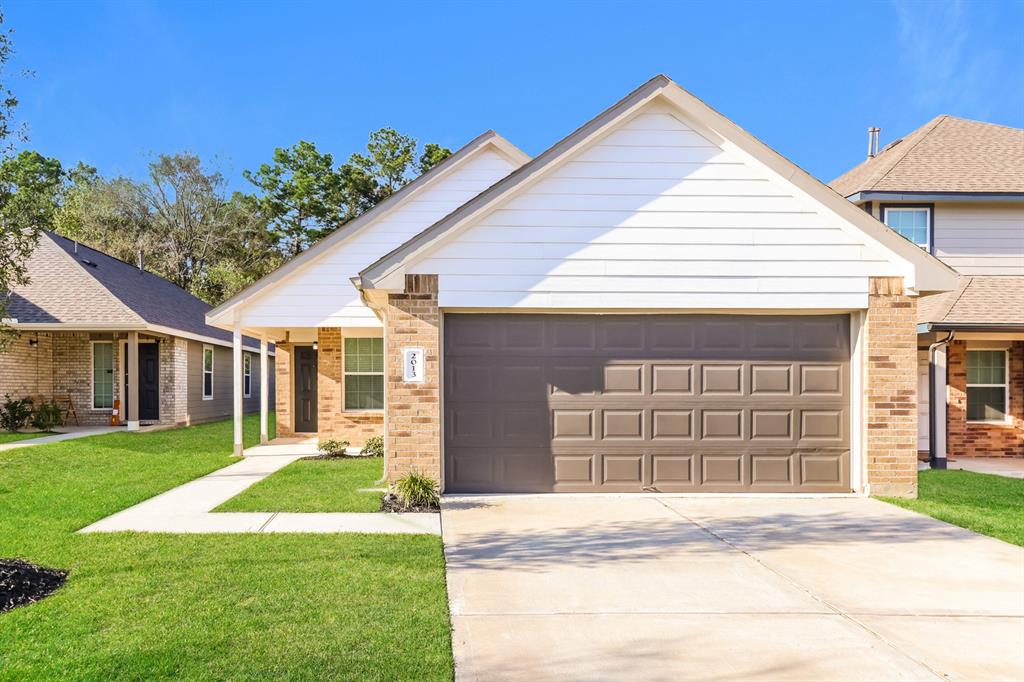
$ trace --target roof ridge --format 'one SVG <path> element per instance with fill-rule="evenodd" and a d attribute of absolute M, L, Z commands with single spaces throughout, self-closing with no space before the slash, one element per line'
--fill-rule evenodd
<path fill-rule="evenodd" d="M 54 246 L 60 254 L 77 268 L 83 272 L 111 299 L 117 303 L 121 308 L 125 310 L 140 323 L 147 324 L 147 321 L 136 311 L 129 306 L 116 295 L 102 282 L 78 259 L 74 258 L 74 256 L 63 248 L 53 237 L 67 238 L 52 232 L 44 230 L 43 235 L 50 239 Z M 104 255 L 104 253 L 87 246 L 85 247 Z"/>

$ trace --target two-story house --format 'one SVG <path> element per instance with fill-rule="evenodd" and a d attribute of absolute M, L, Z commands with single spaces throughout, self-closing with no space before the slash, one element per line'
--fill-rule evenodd
<path fill-rule="evenodd" d="M 919 453 L 930 456 L 933 467 L 944 468 L 947 457 L 992 456 L 1024 456 L 1024 130 L 943 115 L 873 154 L 865 161 L 830 183 L 834 189 L 908 239 L 960 272 L 957 290 L 922 298 L 918 307 L 919 389 Z"/>

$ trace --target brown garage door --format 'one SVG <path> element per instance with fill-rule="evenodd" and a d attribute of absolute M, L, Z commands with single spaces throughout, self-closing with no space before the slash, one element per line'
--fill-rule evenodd
<path fill-rule="evenodd" d="M 825 492 L 849 490 L 849 326 L 848 316 L 604 315 L 549 315 L 445 314 L 444 390 L 446 491 L 454 492 L 539 492 L 672 491 Z"/>

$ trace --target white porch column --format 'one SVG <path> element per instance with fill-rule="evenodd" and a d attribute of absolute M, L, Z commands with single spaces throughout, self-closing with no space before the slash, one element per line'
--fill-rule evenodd
<path fill-rule="evenodd" d="M 929 402 L 931 464 L 932 468 L 947 469 L 947 369 L 948 345 L 944 344 L 934 348 L 930 374 L 931 384 Z"/>
<path fill-rule="evenodd" d="M 241 456 L 243 452 L 242 420 L 243 416 L 243 398 L 242 335 L 240 325 L 236 321 L 233 331 L 233 353 L 232 362 L 233 394 L 234 452 L 235 456 Z"/>
<path fill-rule="evenodd" d="M 269 385 L 270 381 L 268 351 L 268 340 L 264 337 L 260 339 L 260 444 L 266 444 L 269 440 L 268 417 L 269 407 Z"/>
<path fill-rule="evenodd" d="M 127 403 L 126 418 L 128 431 L 136 431 L 140 429 L 139 412 L 139 336 L 137 331 L 130 331 L 128 335 L 127 356 L 126 360 L 128 377 L 127 381 L 126 394 L 123 398 Z"/>

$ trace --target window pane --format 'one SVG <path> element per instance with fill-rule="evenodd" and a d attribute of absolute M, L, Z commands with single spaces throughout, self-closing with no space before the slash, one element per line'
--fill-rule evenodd
<path fill-rule="evenodd" d="M 967 351 L 967 384 L 1006 384 L 1006 356 L 1005 351 L 997 350 L 989 350 L 985 351 Z"/>
<path fill-rule="evenodd" d="M 203 382 L 203 394 L 208 397 L 212 396 L 213 390 L 213 377 L 212 373 L 204 373 Z"/>
<path fill-rule="evenodd" d="M 345 372 L 383 372 L 383 338 L 346 338 L 344 342 L 344 350 L 345 354 L 344 361 Z"/>
<path fill-rule="evenodd" d="M 885 209 L 885 221 L 892 229 L 920 246 L 928 246 L 928 209 Z"/>
<path fill-rule="evenodd" d="M 205 371 L 212 371 L 213 367 L 213 351 L 210 349 L 204 349 L 203 366 Z"/>
<path fill-rule="evenodd" d="M 383 375 L 346 375 L 345 380 L 345 409 L 349 410 L 368 409 L 383 409 Z"/>
<path fill-rule="evenodd" d="M 1001 387 L 967 387 L 967 420 L 1004 420 L 1006 415 L 1005 394 L 1005 389 Z"/>
<path fill-rule="evenodd" d="M 93 347 L 93 407 L 103 409 L 113 407 L 113 390 L 112 343 L 95 343 Z"/>

